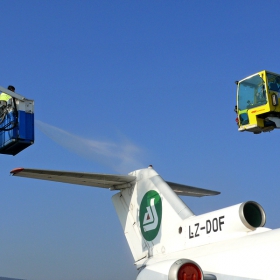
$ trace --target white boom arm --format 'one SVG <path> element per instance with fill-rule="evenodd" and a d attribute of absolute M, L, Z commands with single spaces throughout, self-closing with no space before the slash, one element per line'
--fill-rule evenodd
<path fill-rule="evenodd" d="M 0 87 L 0 91 L 5 93 L 17 99 L 22 101 L 26 100 L 26 98 L 22 96 L 21 95 L 9 90 L 10 89 L 5 88 L 1 86 Z"/>

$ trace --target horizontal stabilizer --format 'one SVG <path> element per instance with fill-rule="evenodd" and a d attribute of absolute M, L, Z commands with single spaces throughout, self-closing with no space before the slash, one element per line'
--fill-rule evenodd
<path fill-rule="evenodd" d="M 96 187 L 107 188 L 113 190 L 118 190 L 130 187 L 134 184 L 136 180 L 136 176 L 126 175 L 118 175 L 104 174 L 94 173 L 63 171 L 46 170 L 23 168 L 16 168 L 10 172 L 13 176 L 17 176 L 37 179 L 53 181 L 72 184 L 82 185 Z M 186 185 L 179 184 L 170 182 L 165 182 L 170 186 L 173 191 L 179 195 L 200 197 L 220 194 L 220 192 L 198 188 Z"/>
<path fill-rule="evenodd" d="M 194 187 L 186 185 L 180 184 L 175 183 L 166 181 L 166 182 L 173 190 L 177 195 L 188 196 L 200 197 L 205 196 L 209 196 L 216 195 L 220 194 L 220 192 Z"/>
<path fill-rule="evenodd" d="M 116 175 L 102 174 L 92 173 L 74 172 L 62 171 L 44 170 L 36 169 L 20 168 L 16 168 L 10 172 L 13 176 L 17 176 L 37 179 L 53 181 L 72 184 L 82 185 L 96 187 L 107 188 L 117 190 L 128 187 L 130 187 L 126 184 L 132 183 L 136 178 L 135 176 L 125 175 Z"/>

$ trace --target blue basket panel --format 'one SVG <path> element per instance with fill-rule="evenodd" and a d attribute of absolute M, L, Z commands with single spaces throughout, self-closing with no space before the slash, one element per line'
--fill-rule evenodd
<path fill-rule="evenodd" d="M 0 147 L 2 147 L 9 144 L 10 142 L 14 142 L 18 137 L 18 127 L 14 124 L 16 124 L 16 118 L 14 113 L 12 112 L 7 114 L 4 120 L 0 125 Z"/>
<path fill-rule="evenodd" d="M 34 114 L 27 113 L 23 111 L 18 111 L 18 120 L 14 111 L 6 115 L 5 119 L 0 125 L 0 153 L 14 155 L 18 153 L 27 147 L 34 143 Z"/>
<path fill-rule="evenodd" d="M 23 111 L 19 111 L 18 113 L 19 129 L 19 138 L 25 140 L 34 141 L 34 114 L 27 113 Z"/>

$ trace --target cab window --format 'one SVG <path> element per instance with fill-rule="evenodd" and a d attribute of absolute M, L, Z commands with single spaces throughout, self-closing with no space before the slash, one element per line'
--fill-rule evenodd
<path fill-rule="evenodd" d="M 256 75 L 252 77 L 241 82 L 240 82 L 238 90 L 238 107 L 239 111 L 256 107 L 267 103 L 267 99 L 266 95 L 265 86 L 263 79 L 258 75 Z"/>
<path fill-rule="evenodd" d="M 268 86 L 270 91 L 274 91 L 280 93 L 280 77 L 276 75 L 269 73 L 267 73 Z"/>

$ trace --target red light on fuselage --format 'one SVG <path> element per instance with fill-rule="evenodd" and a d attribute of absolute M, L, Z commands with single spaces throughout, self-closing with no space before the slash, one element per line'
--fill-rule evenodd
<path fill-rule="evenodd" d="M 180 280 L 201 280 L 202 278 L 202 273 L 199 267 L 192 263 L 184 263 L 180 268 L 177 275 L 178 276 L 177 279 Z"/>

